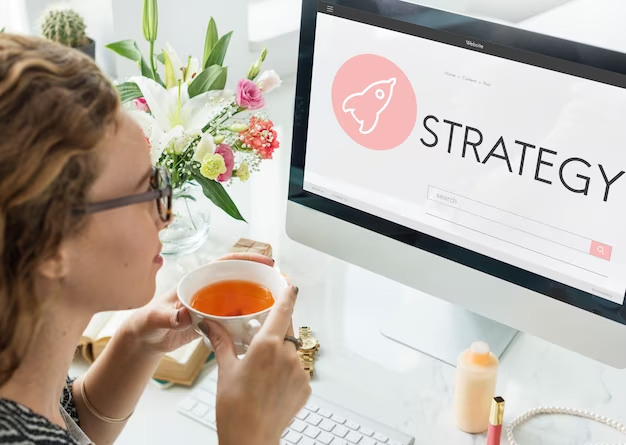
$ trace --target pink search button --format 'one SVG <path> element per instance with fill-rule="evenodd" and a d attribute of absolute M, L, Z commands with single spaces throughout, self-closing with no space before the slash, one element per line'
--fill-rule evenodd
<path fill-rule="evenodd" d="M 591 245 L 590 254 L 597 257 L 605 260 L 610 261 L 612 252 L 612 247 L 605 244 L 600 243 L 596 241 L 592 241 Z"/>

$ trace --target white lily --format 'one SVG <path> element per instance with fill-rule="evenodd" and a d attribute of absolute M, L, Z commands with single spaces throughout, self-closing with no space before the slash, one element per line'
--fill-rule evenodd
<path fill-rule="evenodd" d="M 202 135 L 201 141 L 198 144 L 193 159 L 194 161 L 202 163 L 206 156 L 215 152 L 216 147 L 213 136 L 207 133 Z"/>
<path fill-rule="evenodd" d="M 174 88 L 181 82 L 183 82 L 184 75 L 182 62 L 176 51 L 172 48 L 170 44 L 167 44 L 165 49 L 163 49 L 163 53 L 165 65 L 166 81 L 166 85 L 167 89 Z"/>
<path fill-rule="evenodd" d="M 165 88 L 155 81 L 146 77 L 137 76 L 130 79 L 130 81 L 136 83 L 140 89 L 152 115 L 138 111 L 130 112 L 143 129 L 151 144 L 152 148 L 151 156 L 154 164 L 158 160 L 163 152 L 174 139 L 179 140 L 199 136 L 204 126 L 223 110 L 224 105 L 216 96 L 216 92 L 209 92 L 201 94 L 193 98 L 189 98 L 188 87 L 184 82 L 171 89 Z M 174 140 L 173 152 L 181 148 Z"/>
<path fill-rule="evenodd" d="M 159 160 L 164 148 L 174 135 L 169 136 L 159 127 L 154 118 L 152 118 L 147 112 L 136 110 L 130 110 L 129 113 L 135 121 L 142 129 L 150 145 L 150 156 L 153 165 L 156 165 Z M 164 143 L 161 143 L 161 139 L 167 137 L 168 137 L 168 141 Z"/>
<path fill-rule="evenodd" d="M 165 60 L 166 86 L 169 89 L 175 87 L 181 82 L 189 84 L 194 80 L 195 76 L 199 73 L 200 65 L 197 58 L 189 57 L 188 58 L 185 64 L 171 45 L 167 44 L 165 49 L 163 49 L 163 55 Z"/>
<path fill-rule="evenodd" d="M 200 71 L 200 64 L 198 59 L 193 57 L 189 57 L 187 65 L 184 70 L 184 77 L 183 81 L 189 84 L 194 80 L 196 76 Z"/>

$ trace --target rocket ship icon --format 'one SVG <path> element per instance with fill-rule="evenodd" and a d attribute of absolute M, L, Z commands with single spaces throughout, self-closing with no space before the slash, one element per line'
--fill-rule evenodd
<path fill-rule="evenodd" d="M 396 84 L 396 78 L 391 78 L 387 80 L 381 80 L 373 83 L 366 87 L 363 91 L 352 94 L 344 100 L 342 107 L 343 113 L 350 113 L 354 119 L 360 126 L 359 130 L 361 134 L 369 134 L 374 131 L 378 123 L 380 115 L 388 106 L 393 96 L 394 88 Z"/>

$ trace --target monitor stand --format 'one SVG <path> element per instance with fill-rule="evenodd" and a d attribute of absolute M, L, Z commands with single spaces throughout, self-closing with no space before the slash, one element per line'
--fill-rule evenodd
<path fill-rule="evenodd" d="M 417 291 L 394 296 L 394 305 L 387 306 L 388 312 L 382 318 L 380 327 L 382 335 L 456 367 L 458 356 L 475 341 L 483 341 L 489 344 L 491 350 L 497 357 L 501 356 L 517 334 L 516 330 L 429 295 Z"/>

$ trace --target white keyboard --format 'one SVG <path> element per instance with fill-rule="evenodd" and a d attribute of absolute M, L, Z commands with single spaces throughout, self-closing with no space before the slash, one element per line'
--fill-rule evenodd
<path fill-rule="evenodd" d="M 349 411 L 344 408 L 312 395 L 304 409 L 299 413 L 288 428 L 283 434 L 279 445 L 415 445 L 415 439 L 401 432 Z M 203 380 L 197 386 L 177 407 L 179 412 L 203 424 L 212 429 L 216 429 L 215 407 L 217 386 L 217 372 L 213 372 Z"/>

